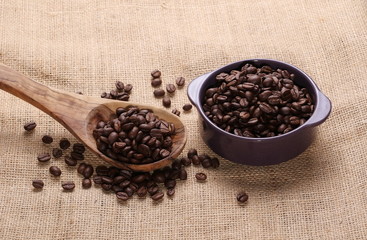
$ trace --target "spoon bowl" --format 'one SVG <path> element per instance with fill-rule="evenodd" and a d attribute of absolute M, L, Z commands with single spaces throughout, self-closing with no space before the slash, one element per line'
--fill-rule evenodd
<path fill-rule="evenodd" d="M 162 109 L 155 107 L 136 103 L 92 97 L 78 94 L 71 93 L 45 86 L 12 69 L 5 65 L 0 64 L 0 89 L 16 96 L 38 108 L 59 122 L 89 149 L 98 156 L 108 163 L 119 168 L 137 171 L 148 172 L 169 165 L 182 151 L 186 143 L 186 133 L 184 125 L 177 116 Z M 109 121 L 115 114 L 115 110 L 119 107 L 128 107 L 135 106 L 141 109 L 150 109 L 158 117 L 174 124 L 176 132 L 172 137 L 173 146 L 169 156 L 160 160 L 146 164 L 131 164 L 117 161 L 108 157 L 97 149 L 96 141 L 93 136 L 93 131 L 100 120 Z"/>

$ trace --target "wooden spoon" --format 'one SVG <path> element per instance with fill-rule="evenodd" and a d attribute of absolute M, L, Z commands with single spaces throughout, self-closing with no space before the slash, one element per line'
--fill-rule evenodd
<path fill-rule="evenodd" d="M 164 110 L 154 107 L 130 102 L 126 102 L 86 96 L 55 89 L 38 83 L 0 63 L 0 89 L 12 94 L 33 105 L 52 117 L 60 123 L 87 147 L 98 156 L 110 164 L 119 168 L 128 169 L 134 171 L 143 171 L 147 172 L 169 165 L 182 151 L 186 142 L 186 138 L 185 127 L 178 117 Z M 98 122 L 102 120 L 106 121 L 111 119 L 118 107 L 126 107 L 129 106 L 135 106 L 141 109 L 150 109 L 160 118 L 175 125 L 176 133 L 172 138 L 173 144 L 171 153 L 168 157 L 152 163 L 146 164 L 128 164 L 111 159 L 102 153 L 97 149 L 96 142 L 92 134 Z"/>

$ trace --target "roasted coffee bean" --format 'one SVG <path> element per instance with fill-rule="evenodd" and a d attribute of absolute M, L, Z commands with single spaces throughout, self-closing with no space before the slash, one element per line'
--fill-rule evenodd
<path fill-rule="evenodd" d="M 154 96 L 157 97 L 161 97 L 165 95 L 165 91 L 162 89 L 155 89 L 153 92 Z"/>
<path fill-rule="evenodd" d="M 87 164 L 85 167 L 84 172 L 83 170 L 82 174 L 85 178 L 89 178 L 93 175 L 94 171 L 94 169 L 92 165 Z"/>
<path fill-rule="evenodd" d="M 139 196 L 137 197 L 141 197 L 141 198 L 146 196 L 148 192 L 147 189 L 147 187 L 145 186 L 140 186 L 138 190 L 137 189 L 136 194 Z"/>
<path fill-rule="evenodd" d="M 32 186 L 37 189 L 42 189 L 44 186 L 44 182 L 41 180 L 33 180 L 32 182 Z"/>
<path fill-rule="evenodd" d="M 195 155 L 191 158 L 193 165 L 200 165 L 201 162 L 200 161 L 199 157 L 196 155 Z"/>
<path fill-rule="evenodd" d="M 72 151 L 70 154 L 71 158 L 75 160 L 84 160 L 84 155 L 81 153 Z"/>
<path fill-rule="evenodd" d="M 192 162 L 190 158 L 184 157 L 181 159 L 181 164 L 185 166 L 187 166 L 191 165 Z"/>
<path fill-rule="evenodd" d="M 195 155 L 198 155 L 198 153 L 196 149 L 191 148 L 191 150 L 190 148 L 187 154 L 187 157 L 190 158 L 191 158 Z"/>
<path fill-rule="evenodd" d="M 146 179 L 146 175 L 141 173 L 140 173 L 136 175 L 134 175 L 131 179 L 131 181 L 135 183 L 141 183 L 145 181 Z"/>
<path fill-rule="evenodd" d="M 75 187 L 75 185 L 73 181 L 64 181 L 66 182 L 62 182 L 62 188 L 66 191 L 72 191 Z"/>
<path fill-rule="evenodd" d="M 151 86 L 153 87 L 157 87 L 161 86 L 162 82 L 161 78 L 155 78 L 151 80 Z"/>
<path fill-rule="evenodd" d="M 80 163 L 77 169 L 77 172 L 82 175 L 83 175 L 84 172 L 88 165 L 85 163 Z"/>
<path fill-rule="evenodd" d="M 245 192 L 241 192 L 237 194 L 236 198 L 239 203 L 244 203 L 248 201 L 248 196 Z"/>
<path fill-rule="evenodd" d="M 31 131 L 35 129 L 37 125 L 35 122 L 31 121 L 32 122 L 28 122 L 24 124 L 24 129 L 27 131 Z"/>
<path fill-rule="evenodd" d="M 167 179 L 164 183 L 165 187 L 168 188 L 174 188 L 176 185 L 176 180 L 172 179 Z"/>
<path fill-rule="evenodd" d="M 82 187 L 85 188 L 90 188 L 92 185 L 92 181 L 88 178 L 84 178 L 82 181 Z"/>
<path fill-rule="evenodd" d="M 124 87 L 124 83 L 120 81 L 116 81 L 115 86 L 117 90 L 117 91 L 122 92 L 123 91 L 125 86 Z"/>
<path fill-rule="evenodd" d="M 153 78 L 157 78 L 161 77 L 161 71 L 157 70 L 153 70 L 151 73 L 151 75 Z"/>
<path fill-rule="evenodd" d="M 161 170 L 158 170 L 154 171 L 152 175 L 152 179 L 157 183 L 162 183 L 164 182 L 166 178 L 164 172 Z"/>
<path fill-rule="evenodd" d="M 200 172 L 195 174 L 195 178 L 199 181 L 205 181 L 207 179 L 207 175 L 204 173 Z"/>
<path fill-rule="evenodd" d="M 50 154 L 46 153 L 42 153 L 44 154 L 39 154 L 37 158 L 39 162 L 46 162 L 50 160 L 51 158 Z"/>
<path fill-rule="evenodd" d="M 130 93 L 133 88 L 133 85 L 129 84 L 126 84 L 124 88 L 124 90 L 126 93 Z"/>
<path fill-rule="evenodd" d="M 150 197 L 153 199 L 151 200 L 158 201 L 160 200 L 163 199 L 164 195 L 164 193 L 160 191 L 159 191 Z"/>
<path fill-rule="evenodd" d="M 60 158 L 63 154 L 62 150 L 58 148 L 54 148 L 53 147 L 52 152 L 53 157 L 58 158 Z"/>
<path fill-rule="evenodd" d="M 182 180 L 186 180 L 187 178 L 187 172 L 183 167 L 181 170 L 180 168 L 179 175 L 179 179 Z"/>
<path fill-rule="evenodd" d="M 85 146 L 83 144 L 79 143 L 75 143 L 74 145 L 73 143 L 73 151 L 79 153 L 84 153 L 85 151 Z"/>
<path fill-rule="evenodd" d="M 55 166 L 51 166 L 49 169 L 50 174 L 52 174 L 54 176 L 60 176 L 62 172 L 59 167 Z"/>
<path fill-rule="evenodd" d="M 116 192 L 116 196 L 119 200 L 126 201 L 130 198 L 129 197 L 127 193 L 122 191 L 120 192 Z"/>
<path fill-rule="evenodd" d="M 173 188 L 168 188 L 166 192 L 166 193 L 168 197 L 172 197 L 175 193 L 175 189 Z"/>
<path fill-rule="evenodd" d="M 51 144 L 53 142 L 53 138 L 49 135 L 44 135 L 42 138 L 42 142 L 46 144 Z"/>
<path fill-rule="evenodd" d="M 211 166 L 214 168 L 218 168 L 220 164 L 219 159 L 215 157 L 211 158 Z"/>
<path fill-rule="evenodd" d="M 70 141 L 66 138 L 62 138 L 59 143 L 60 148 L 63 150 L 64 150 L 68 149 L 71 145 Z"/>
<path fill-rule="evenodd" d="M 171 105 L 171 101 L 169 97 L 167 96 L 166 96 L 162 99 L 162 103 L 164 107 L 169 108 Z"/>
<path fill-rule="evenodd" d="M 183 77 L 178 77 L 176 80 L 176 85 L 180 87 L 184 86 L 185 84 L 185 78 Z"/>
<path fill-rule="evenodd" d="M 151 196 L 152 195 L 156 194 L 159 190 L 159 188 L 157 184 L 154 184 L 148 188 L 148 192 Z"/>
<path fill-rule="evenodd" d="M 102 177 L 100 176 L 95 176 L 94 175 L 93 180 L 94 183 L 99 185 L 102 184 Z"/>
<path fill-rule="evenodd" d="M 182 107 L 184 111 L 190 111 L 192 109 L 192 105 L 190 104 L 186 104 Z"/>
<path fill-rule="evenodd" d="M 173 110 L 172 108 L 172 113 L 178 116 L 180 116 L 180 114 L 181 112 L 175 108 Z"/>
<path fill-rule="evenodd" d="M 169 93 L 174 93 L 176 90 L 176 88 L 174 84 L 167 84 L 166 87 L 166 91 Z"/>
<path fill-rule="evenodd" d="M 211 167 L 211 159 L 209 158 L 204 158 L 201 162 L 201 163 L 204 168 L 208 168 Z"/>

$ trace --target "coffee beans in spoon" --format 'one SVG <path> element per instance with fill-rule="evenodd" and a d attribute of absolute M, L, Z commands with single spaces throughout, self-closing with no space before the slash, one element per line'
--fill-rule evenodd
<path fill-rule="evenodd" d="M 275 70 L 268 66 L 256 67 L 250 64 L 246 64 L 240 69 L 221 73 L 216 76 L 216 83 L 206 90 L 204 99 L 203 108 L 207 117 L 215 124 L 222 129 L 230 133 L 240 136 L 257 138 L 262 137 L 270 137 L 284 134 L 295 129 L 303 124 L 312 115 L 314 107 L 313 101 L 307 89 L 297 85 L 293 80 L 297 77 L 286 70 L 278 69 Z"/>
<path fill-rule="evenodd" d="M 112 159 L 126 163 L 137 164 L 144 164 L 154 162 L 162 159 L 170 155 L 173 143 L 171 138 L 175 133 L 175 129 L 174 124 L 158 118 L 151 110 L 146 109 L 142 109 L 133 106 L 125 108 L 121 107 L 116 109 L 116 115 L 110 121 L 104 122 L 99 122 L 93 132 L 93 135 L 96 140 L 98 150 L 100 151 Z"/>

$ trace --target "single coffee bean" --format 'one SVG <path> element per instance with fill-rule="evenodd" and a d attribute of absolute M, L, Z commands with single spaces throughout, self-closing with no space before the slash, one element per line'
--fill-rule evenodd
<path fill-rule="evenodd" d="M 41 180 L 33 180 L 32 182 L 32 186 L 37 189 L 42 189 L 44 186 L 44 182 Z"/>
<path fill-rule="evenodd" d="M 185 78 L 183 77 L 178 77 L 176 80 L 176 85 L 180 87 L 184 86 L 185 82 Z"/>
<path fill-rule="evenodd" d="M 70 141 L 66 138 L 62 138 L 59 143 L 60 148 L 63 150 L 65 150 L 71 146 L 71 145 Z"/>
<path fill-rule="evenodd" d="M 127 193 L 122 191 L 120 192 L 116 192 L 116 196 L 119 200 L 126 201 L 130 198 L 129 197 Z"/>
<path fill-rule="evenodd" d="M 198 155 L 195 155 L 191 158 L 193 165 L 200 165 L 200 163 L 201 163 L 199 158 Z"/>
<path fill-rule="evenodd" d="M 187 178 L 187 171 L 183 168 L 181 169 L 180 170 L 179 175 L 179 179 L 182 180 L 186 180 Z"/>
<path fill-rule="evenodd" d="M 166 96 L 162 99 L 162 103 L 164 107 L 169 108 L 171 105 L 171 101 L 169 97 L 167 96 Z"/>
<path fill-rule="evenodd" d="M 75 143 L 74 145 L 73 143 L 73 151 L 79 153 L 84 153 L 85 151 L 85 146 L 83 144 L 79 143 Z"/>
<path fill-rule="evenodd" d="M 205 168 L 207 168 L 211 167 L 211 158 L 205 158 L 201 161 L 201 165 Z"/>
<path fill-rule="evenodd" d="M 187 154 L 187 157 L 190 158 L 191 158 L 195 155 L 198 155 L 198 153 L 196 149 L 191 148 L 191 150 L 190 148 Z"/>
<path fill-rule="evenodd" d="M 58 177 L 56 176 L 60 176 L 62 172 L 59 167 L 55 166 L 51 166 L 49 169 L 50 174 L 53 174 L 51 175 Z"/>
<path fill-rule="evenodd" d="M 46 162 L 50 160 L 51 158 L 50 154 L 46 153 L 42 153 L 44 154 L 39 154 L 37 158 L 39 162 Z"/>
<path fill-rule="evenodd" d="M 207 179 L 207 175 L 205 173 L 199 172 L 200 173 L 196 173 L 195 176 L 198 181 L 205 181 Z"/>
<path fill-rule="evenodd" d="M 219 159 L 215 157 L 211 158 L 211 166 L 214 168 L 218 168 L 220 164 Z"/>
<path fill-rule="evenodd" d="M 94 176 L 93 178 L 93 182 L 98 185 L 102 184 L 102 177 L 100 176 Z"/>
<path fill-rule="evenodd" d="M 146 186 L 143 186 L 139 187 L 139 188 L 136 192 L 139 197 L 141 197 L 141 198 L 146 196 L 148 191 L 147 192 L 147 188 Z"/>
<path fill-rule="evenodd" d="M 155 194 L 159 191 L 159 188 L 157 184 L 154 184 L 148 188 L 148 192 L 151 196 Z"/>
<path fill-rule="evenodd" d="M 42 142 L 46 144 L 51 144 L 53 142 L 53 138 L 52 137 L 48 135 L 44 135 L 42 138 Z"/>
<path fill-rule="evenodd" d="M 82 187 L 86 189 L 89 188 L 91 188 L 92 184 L 92 181 L 88 178 L 84 178 L 82 181 Z"/>
<path fill-rule="evenodd" d="M 168 188 L 166 192 L 166 193 L 168 197 L 172 197 L 175 193 L 175 189 L 173 188 Z"/>
<path fill-rule="evenodd" d="M 31 121 L 32 122 L 28 122 L 24 124 L 24 129 L 27 131 L 31 131 L 35 129 L 37 125 L 35 122 Z"/>
<path fill-rule="evenodd" d="M 157 97 L 161 97 L 165 95 L 165 91 L 162 89 L 155 89 L 153 92 L 154 96 Z"/>
<path fill-rule="evenodd" d="M 122 92 L 123 91 L 125 86 L 124 87 L 124 83 L 120 81 L 116 81 L 115 85 L 116 89 L 118 92 Z"/>
<path fill-rule="evenodd" d="M 157 78 L 161 77 L 161 71 L 157 70 L 153 70 L 151 73 L 151 75 L 153 78 Z"/>
<path fill-rule="evenodd" d="M 71 158 L 75 160 L 84 160 L 84 155 L 81 153 L 72 151 L 70 154 Z"/>
<path fill-rule="evenodd" d="M 126 84 L 124 88 L 124 90 L 126 93 L 130 93 L 133 88 L 133 85 L 129 84 Z M 129 96 L 128 95 L 124 95 L 127 96 L 127 100 Z M 122 98 L 121 100 L 123 100 Z"/>
<path fill-rule="evenodd" d="M 190 111 L 192 109 L 192 105 L 190 104 L 186 104 L 183 106 L 183 110 L 186 111 Z"/>
<path fill-rule="evenodd" d="M 151 86 L 153 87 L 157 87 L 161 86 L 162 82 L 161 78 L 155 78 L 151 80 Z"/>
<path fill-rule="evenodd" d="M 160 191 L 158 191 L 158 192 L 151 196 L 151 198 L 155 201 L 159 201 L 159 200 L 163 199 L 164 195 L 164 193 Z"/>
<path fill-rule="evenodd" d="M 237 194 L 236 198 L 239 203 L 244 203 L 248 201 L 248 196 L 245 192 L 241 192 Z"/>
<path fill-rule="evenodd" d="M 64 181 L 66 182 L 62 182 L 62 188 L 66 191 L 72 191 L 75 187 L 75 185 L 73 181 Z"/>
<path fill-rule="evenodd" d="M 89 178 L 93 175 L 94 171 L 94 169 L 92 165 L 87 164 L 85 167 L 85 168 L 82 174 L 84 177 L 85 178 Z"/>
<path fill-rule="evenodd" d="M 185 166 L 187 166 L 191 165 L 192 162 L 190 158 L 186 157 L 183 157 L 181 160 L 181 164 Z"/>
<path fill-rule="evenodd" d="M 87 167 L 87 164 L 85 163 L 80 163 L 77 169 L 77 172 L 82 175 L 83 175 L 84 172 Z"/>
<path fill-rule="evenodd" d="M 172 110 L 172 113 L 178 116 L 180 116 L 180 114 L 181 112 L 175 108 Z"/>
<path fill-rule="evenodd" d="M 52 151 L 52 155 L 56 158 L 60 158 L 63 154 L 62 150 L 58 148 L 53 148 Z"/>
<path fill-rule="evenodd" d="M 174 188 L 176 185 L 176 180 L 172 179 L 169 179 L 165 181 L 164 184 L 166 188 Z"/>
<path fill-rule="evenodd" d="M 166 87 L 166 91 L 169 93 L 174 93 L 176 90 L 176 88 L 174 84 L 167 84 Z"/>

